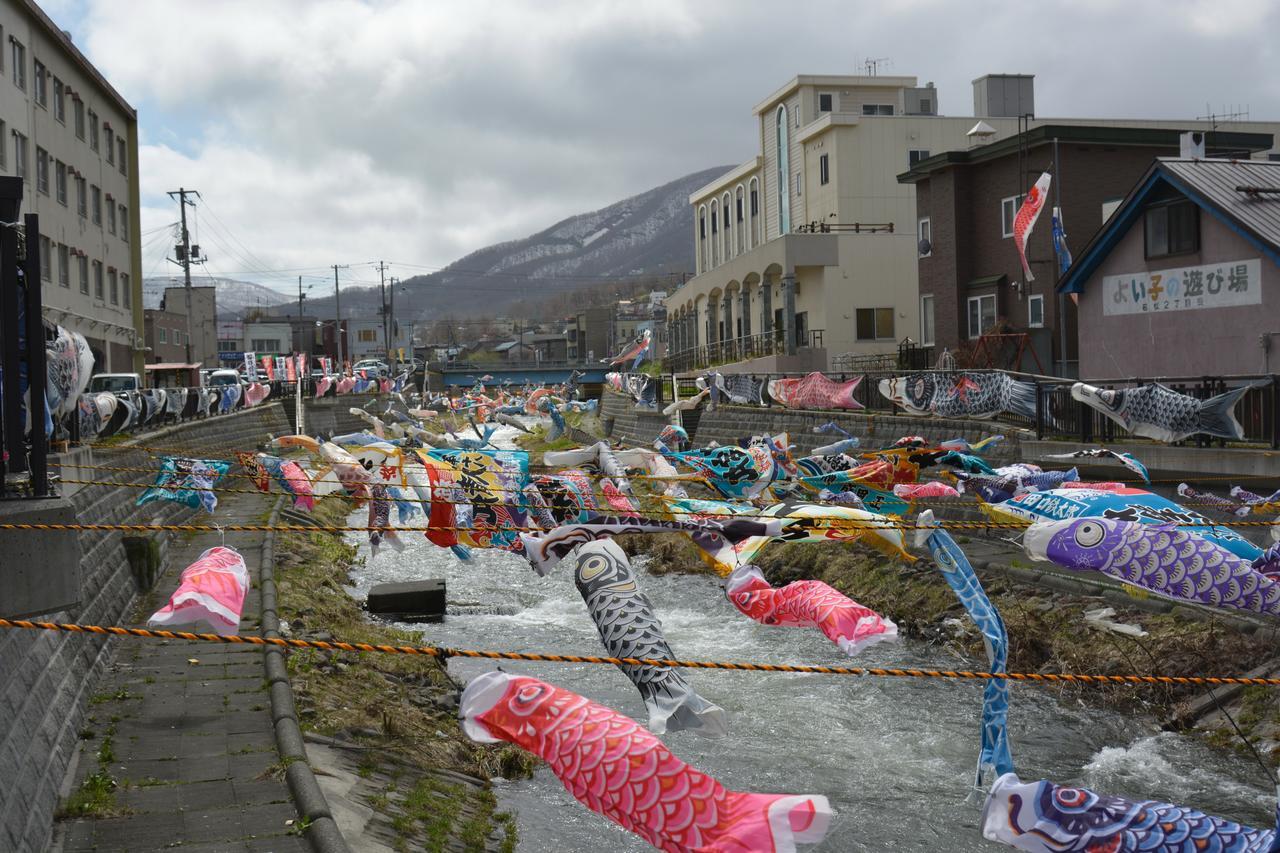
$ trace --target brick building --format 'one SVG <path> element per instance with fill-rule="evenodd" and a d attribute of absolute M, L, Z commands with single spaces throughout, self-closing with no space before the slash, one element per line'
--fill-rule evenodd
<path fill-rule="evenodd" d="M 1084 248 L 1155 158 L 1180 153 L 1180 131 L 1173 129 L 1077 125 L 1044 125 L 994 143 L 932 156 L 897 177 L 900 182 L 915 185 L 916 194 L 921 344 L 962 351 L 999 322 L 1014 333 L 1025 333 L 1030 354 L 1015 367 L 1076 376 L 1078 356 L 1075 304 L 1054 294 L 1060 271 L 1053 249 L 1051 215 L 1053 205 L 1060 205 L 1069 247 Z M 1025 192 L 1045 170 L 1054 174 L 1055 187 L 1026 246 L 1034 281 L 1026 283 L 1012 236 L 1013 220 Z M 1204 134 L 1207 155 L 1248 159 L 1273 147 L 1270 133 L 1213 132 Z"/>

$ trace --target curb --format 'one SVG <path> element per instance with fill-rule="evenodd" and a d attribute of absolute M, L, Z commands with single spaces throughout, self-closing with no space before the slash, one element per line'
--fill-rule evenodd
<path fill-rule="evenodd" d="M 285 775 L 292 799 L 301 819 L 307 823 L 306 837 L 315 853 L 352 853 L 350 848 L 333 819 L 331 811 L 312 769 L 307 762 L 302 733 L 298 722 L 292 689 L 288 678 L 283 649 L 271 645 L 264 650 L 264 674 L 269 685 L 271 717 L 273 721 L 278 753 L 282 761 L 289 761 Z M 260 566 L 261 636 L 268 639 L 280 637 L 276 587 L 274 577 L 274 532 L 268 532 L 261 547 Z M 280 496 L 273 509 L 267 526 L 275 527 L 287 496 Z"/>

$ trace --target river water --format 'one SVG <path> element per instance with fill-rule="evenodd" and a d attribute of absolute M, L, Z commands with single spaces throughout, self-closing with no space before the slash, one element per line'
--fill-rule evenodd
<path fill-rule="evenodd" d="M 731 735 L 716 742 L 683 732 L 663 736 L 673 753 L 739 791 L 824 794 L 836 812 L 825 842 L 805 849 L 825 851 L 934 850 L 975 851 L 1007 849 L 980 838 L 981 797 L 971 795 L 978 746 L 982 683 L 688 670 L 685 676 L 703 696 L 727 710 Z M 1130 797 L 1162 799 L 1261 826 L 1270 826 L 1276 797 L 1257 763 L 1210 749 L 1193 737 L 1160 732 L 1146 722 L 1056 699 L 1045 687 L 1012 684 L 1010 732 L 1015 764 L 1024 781 L 1045 778 Z M 423 643 L 493 650 L 602 654 L 599 638 L 566 564 L 540 579 L 522 558 L 505 552 L 478 550 L 467 564 L 415 534 L 404 534 L 405 552 L 384 551 L 352 571 L 352 593 L 361 599 L 373 584 L 427 578 L 446 578 L 451 613 L 441 625 L 400 626 L 421 631 Z M 677 658 L 841 665 L 850 662 L 816 630 L 764 627 L 737 613 L 725 599 L 715 578 L 704 575 L 649 575 L 636 558 L 637 577 L 662 620 L 666 636 Z M 573 853 L 650 850 L 647 844 L 579 805 L 544 766 L 529 780 L 494 783 L 503 809 L 516 812 L 522 850 Z M 637 691 L 620 671 L 608 666 L 503 661 L 503 670 L 539 677 L 644 721 L 648 715 Z M 940 647 L 904 640 L 870 646 L 854 659 L 855 665 L 932 668 L 984 663 L 960 660 Z M 452 675 L 464 681 L 495 667 L 496 662 L 455 658 L 449 663 Z M 361 534 L 349 534 L 367 559 L 370 551 Z M 352 524 L 364 524 L 364 510 L 352 515 Z"/>

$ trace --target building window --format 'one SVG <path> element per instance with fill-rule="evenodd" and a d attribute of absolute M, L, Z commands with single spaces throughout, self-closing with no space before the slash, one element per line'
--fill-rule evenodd
<path fill-rule="evenodd" d="M 922 115 L 932 115 L 933 111 L 932 98 L 919 98 L 919 110 Z"/>
<path fill-rule="evenodd" d="M 914 168 L 920 162 L 930 157 L 930 150 L 926 149 L 909 149 L 908 156 L 909 168 Z"/>
<path fill-rule="evenodd" d="M 106 205 L 107 221 L 107 229 L 109 233 L 114 235 L 116 232 L 116 208 L 108 195 L 108 200 Z"/>
<path fill-rule="evenodd" d="M 994 294 L 988 294 L 979 296 L 969 297 L 967 301 L 968 313 L 968 339 L 977 339 L 995 325 L 996 317 L 996 298 Z"/>
<path fill-rule="evenodd" d="M 26 136 L 15 131 L 14 136 L 15 164 L 15 174 L 19 177 L 26 178 L 28 174 L 28 162 L 27 158 L 28 146 L 28 141 Z"/>
<path fill-rule="evenodd" d="M 118 169 L 121 175 L 127 174 L 126 140 L 122 137 L 117 137 L 118 155 Z"/>
<path fill-rule="evenodd" d="M 174 329 L 173 341 L 175 345 L 182 346 L 184 343 L 183 334 L 180 329 Z"/>
<path fill-rule="evenodd" d="M 891 116 L 895 114 L 895 109 L 893 105 L 887 104 L 863 104 L 862 109 L 862 115 L 867 116 Z"/>
<path fill-rule="evenodd" d="M 117 305 L 119 301 L 118 284 L 117 272 L 113 269 L 108 271 L 108 283 L 109 299 L 111 304 Z"/>
<path fill-rule="evenodd" d="M 932 248 L 931 241 L 931 221 L 929 217 L 923 217 L 918 220 L 917 236 L 918 240 L 918 253 L 919 257 L 930 257 Z"/>
<path fill-rule="evenodd" d="M 775 117 L 776 131 L 775 135 L 777 162 L 777 201 L 779 209 L 779 234 L 790 234 L 790 202 L 788 197 L 789 153 L 789 129 L 786 105 L 779 105 Z"/>
<path fill-rule="evenodd" d="M 33 81 L 33 89 L 36 102 L 42 107 L 47 109 L 48 99 L 46 70 L 44 65 L 38 59 L 33 61 L 34 68 Z"/>
<path fill-rule="evenodd" d="M 859 341 L 894 340 L 895 336 L 894 325 L 894 308 L 861 308 L 856 310 L 856 336 Z"/>
<path fill-rule="evenodd" d="M 830 93 L 819 93 L 818 98 L 818 108 L 819 112 L 831 112 L 833 109 L 833 95 Z"/>
<path fill-rule="evenodd" d="M 167 344 L 167 337 L 168 329 L 162 326 L 157 326 L 157 330 L 158 342 L 161 344 Z"/>
<path fill-rule="evenodd" d="M 1032 295 L 1028 297 L 1028 328 L 1044 328 L 1044 299 L 1043 295 Z"/>
<path fill-rule="evenodd" d="M 122 300 L 124 308 L 131 308 L 131 299 L 130 280 L 128 275 L 122 273 L 120 277 L 120 284 L 122 292 Z"/>
<path fill-rule="evenodd" d="M 58 274 L 59 277 L 58 282 L 60 286 L 69 288 L 70 279 L 69 258 L 69 248 L 65 245 L 59 245 L 58 250 L 59 267 Z"/>
<path fill-rule="evenodd" d="M 115 151 L 114 134 L 110 128 L 104 125 L 103 131 L 104 137 L 105 158 L 108 164 L 114 165 L 115 159 Z"/>
<path fill-rule="evenodd" d="M 934 295 L 923 295 L 920 300 L 921 346 L 932 346 L 935 344 Z"/>
<path fill-rule="evenodd" d="M 1012 196 L 1001 200 L 1001 231 L 1002 237 L 1008 238 L 1013 236 L 1014 232 L 1014 224 L 1017 212 L 1020 207 L 1025 196 L 1023 195 Z"/>
<path fill-rule="evenodd" d="M 279 339 L 252 339 L 252 350 L 259 353 L 270 352 L 276 352 L 279 348 Z M 364 330 L 361 330 L 361 335 L 364 335 Z"/>
<path fill-rule="evenodd" d="M 104 299 L 104 285 L 103 266 L 101 261 L 96 260 L 92 262 L 93 272 L 94 297 L 100 300 Z"/>
<path fill-rule="evenodd" d="M 50 193 L 49 170 L 49 156 L 47 151 L 37 145 L 36 168 L 36 181 L 38 191 L 46 195 Z"/>
<path fill-rule="evenodd" d="M 1181 199 L 1170 203 L 1150 206 L 1145 212 L 1145 255 L 1148 259 L 1195 252 L 1199 250 L 1198 208 L 1192 201 Z"/>
<path fill-rule="evenodd" d="M 377 338 L 376 330 L 370 329 L 361 329 L 358 333 L 358 340 L 362 343 L 367 343 L 376 342 Z"/>
<path fill-rule="evenodd" d="M 128 209 L 123 205 L 119 205 L 119 233 L 122 239 L 127 241 L 128 237 Z"/>
<path fill-rule="evenodd" d="M 80 292 L 85 295 L 89 294 L 89 283 L 88 260 L 86 255 L 78 255 L 77 260 L 79 288 Z"/>
<path fill-rule="evenodd" d="M 95 185 L 91 185 L 92 222 L 97 225 L 102 225 L 102 194 L 100 188 Z"/>
<path fill-rule="evenodd" d="M 12 77 L 14 84 L 23 91 L 26 91 L 25 48 L 20 42 L 11 39 Z"/>
<path fill-rule="evenodd" d="M 41 235 L 40 238 L 39 249 L 41 269 L 41 278 L 47 281 L 51 281 L 52 275 L 51 241 L 47 236 Z"/>
<path fill-rule="evenodd" d="M 62 81 L 56 77 L 53 78 L 54 101 L 54 118 L 61 123 L 65 124 L 65 87 Z"/>
<path fill-rule="evenodd" d="M 89 123 L 89 142 L 92 150 L 99 151 L 99 120 L 96 112 L 90 109 L 88 113 Z M 84 108 L 82 103 L 77 102 L 76 109 L 76 134 L 81 139 L 85 139 L 84 126 Z"/>
<path fill-rule="evenodd" d="M 65 207 L 68 203 L 67 192 L 67 166 L 61 161 L 55 161 L 55 188 L 57 201 Z"/>
<path fill-rule="evenodd" d="M 219 353 L 234 352 L 239 352 L 239 344 L 234 340 L 228 340 L 220 339 L 217 343 Z"/>
<path fill-rule="evenodd" d="M 829 154 L 822 154 L 819 158 L 820 185 L 826 185 L 829 183 Z"/>

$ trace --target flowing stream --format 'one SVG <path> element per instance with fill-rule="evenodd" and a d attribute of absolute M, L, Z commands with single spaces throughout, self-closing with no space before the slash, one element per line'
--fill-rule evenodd
<path fill-rule="evenodd" d="M 736 790 L 827 795 L 835 813 L 826 842 L 806 849 L 826 851 L 933 850 L 974 851 L 1007 849 L 980 838 L 981 796 L 972 793 L 978 744 L 982 683 L 795 674 L 687 671 L 687 678 L 703 696 L 727 710 L 731 735 L 717 742 L 683 732 L 663 736 L 672 752 Z M 1009 732 L 1020 777 L 1086 785 L 1106 793 L 1170 801 L 1259 826 L 1272 825 L 1276 795 L 1256 762 L 1210 749 L 1193 737 L 1158 732 L 1149 722 L 1057 699 L 1046 687 L 1012 685 Z M 540 579 L 522 558 L 505 552 L 478 550 L 469 564 L 415 534 L 403 533 L 408 548 L 400 554 L 387 550 L 353 570 L 353 594 L 361 598 L 374 583 L 445 577 L 451 613 L 441 625 L 400 626 L 421 631 L 424 643 L 493 650 L 603 654 L 596 630 L 573 583 L 568 563 Z M 816 630 L 764 627 L 737 613 L 724 598 L 716 579 L 706 575 L 649 575 L 636 558 L 637 576 L 662 620 L 667 638 L 678 658 L 838 665 L 849 661 Z M 573 853 L 650 850 L 647 844 L 577 803 L 544 765 L 531 780 L 495 782 L 502 808 L 516 812 L 522 850 Z M 503 661 L 503 670 L 534 676 L 572 690 L 644 722 L 648 716 L 637 691 L 621 672 L 610 666 Z M 961 660 L 940 647 L 905 640 L 872 645 L 853 660 L 856 665 L 932 668 L 986 663 Z M 463 681 L 495 667 L 495 661 L 452 659 L 449 671 Z M 370 550 L 359 534 L 350 534 L 366 559 Z M 364 524 L 363 509 L 351 517 L 354 524 Z"/>

